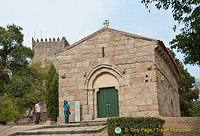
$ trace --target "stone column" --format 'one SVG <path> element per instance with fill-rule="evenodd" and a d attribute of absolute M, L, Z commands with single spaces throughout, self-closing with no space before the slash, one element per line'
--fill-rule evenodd
<path fill-rule="evenodd" d="M 94 89 L 88 89 L 88 103 L 89 115 L 88 113 L 89 117 L 89 120 L 93 120 L 94 118 Z"/>

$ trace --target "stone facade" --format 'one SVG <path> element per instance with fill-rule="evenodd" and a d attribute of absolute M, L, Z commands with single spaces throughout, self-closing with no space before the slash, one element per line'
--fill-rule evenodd
<path fill-rule="evenodd" d="M 71 109 L 70 121 L 74 121 L 75 117 L 75 101 L 78 100 L 81 104 L 81 120 L 98 120 L 97 109 L 97 94 L 100 88 L 113 87 L 118 90 L 119 108 L 119 116 L 180 116 L 178 86 L 178 81 L 181 76 L 176 64 L 164 45 L 161 41 L 156 40 L 107 28 L 103 28 L 98 31 L 79 41 L 71 45 L 66 47 L 65 51 L 58 53 L 57 56 L 59 76 L 59 116 L 58 120 L 64 122 L 63 101 L 66 99 L 70 103 Z M 45 57 L 41 56 L 39 57 L 43 58 Z"/>
<path fill-rule="evenodd" d="M 64 36 L 61 41 L 58 37 L 57 39 L 53 38 L 54 39 L 49 38 L 49 40 L 45 39 L 43 40 L 42 38 L 39 42 L 38 38 L 36 41 L 32 38 L 32 48 L 34 51 L 34 56 L 32 60 L 33 62 L 40 61 L 44 63 L 45 60 L 52 61 L 57 69 L 58 67 L 58 65 L 56 59 L 56 52 L 62 50 L 68 46 L 69 46 L 69 44 L 65 38 Z"/>
<path fill-rule="evenodd" d="M 178 87 L 178 83 L 177 81 L 180 76 L 180 73 L 178 68 L 174 68 L 178 66 L 177 65 L 173 65 L 173 61 L 170 61 L 170 57 L 172 58 L 170 54 L 166 54 L 169 53 L 164 51 L 165 50 L 167 50 L 162 42 L 159 41 L 160 44 L 164 46 L 158 46 L 155 51 L 156 59 L 156 70 L 157 86 L 159 105 L 159 111 L 160 115 L 165 117 L 168 116 L 180 116 L 179 101 Z"/>

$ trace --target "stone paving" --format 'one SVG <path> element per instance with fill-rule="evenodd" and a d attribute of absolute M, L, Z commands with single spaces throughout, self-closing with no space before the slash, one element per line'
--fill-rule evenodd
<path fill-rule="evenodd" d="M 70 127 L 66 126 L 68 127 L 56 128 L 52 128 L 36 129 L 30 130 L 20 131 L 19 134 L 24 135 L 30 135 L 45 134 L 45 135 L 48 134 L 58 134 L 56 135 L 61 134 L 78 134 L 91 133 L 95 133 L 100 131 L 104 129 L 106 127 L 104 126 L 94 126 L 78 127 Z"/>
<path fill-rule="evenodd" d="M 48 126 L 44 124 L 38 125 L 33 124 L 25 125 L 0 125 L 0 136 L 8 136 L 12 133 L 21 132 L 30 132 L 35 131 L 33 132 L 42 131 L 49 131 L 60 130 L 62 133 L 63 129 L 65 131 L 73 130 L 80 131 L 85 131 L 102 129 L 105 125 L 105 122 L 88 122 L 82 123 L 84 122 L 80 123 L 73 123 L 67 124 L 67 125 L 63 123 L 59 123 L 59 125 L 52 126 Z M 164 131 L 164 136 L 176 136 L 180 135 L 185 136 L 200 136 L 200 117 L 162 117 L 162 119 L 164 119 L 166 121 L 164 125 L 164 129 L 172 128 L 175 129 L 191 129 L 192 132 L 190 133 L 178 133 L 172 132 L 174 133 L 169 133 L 166 131 Z M 107 136 L 107 132 L 105 127 L 104 129 L 98 132 L 94 133 L 81 133 L 59 134 L 44 134 L 43 136 Z M 19 136 L 40 136 L 42 135 L 36 134 L 32 134 L 28 135 L 16 135 Z M 102 126 L 98 124 L 102 123 L 103 126 Z M 88 124 L 93 126 L 87 126 Z M 93 125 L 97 124 L 96 125 L 96 126 Z"/>
<path fill-rule="evenodd" d="M 58 134 L 60 135 L 56 134 L 52 134 L 54 135 L 44 135 L 47 136 L 97 136 L 94 134 Z M 40 135 L 17 135 L 20 136 L 42 136 Z"/>
<path fill-rule="evenodd" d="M 29 129 L 33 129 L 43 126 L 41 125 L 8 125 L 4 126 L 1 126 L 0 129 L 0 136 L 8 136 L 8 135 L 16 132 L 23 131 Z"/>
<path fill-rule="evenodd" d="M 107 134 L 105 126 L 105 122 L 84 122 L 80 123 L 73 123 L 67 124 L 61 123 L 54 125 L 41 124 L 39 125 L 32 124 L 24 125 L 0 125 L 0 136 L 39 136 L 43 135 L 48 136 L 53 136 L 57 135 L 62 136 L 69 136 L 73 135 L 74 136 L 103 136 L 101 135 L 107 136 Z"/>

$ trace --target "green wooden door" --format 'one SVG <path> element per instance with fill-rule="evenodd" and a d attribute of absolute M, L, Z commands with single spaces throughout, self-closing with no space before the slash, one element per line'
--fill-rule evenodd
<path fill-rule="evenodd" d="M 97 94 L 97 106 L 98 114 L 98 118 L 113 117 L 119 116 L 119 110 L 118 95 L 118 91 L 113 87 L 111 88 L 101 88 Z"/>

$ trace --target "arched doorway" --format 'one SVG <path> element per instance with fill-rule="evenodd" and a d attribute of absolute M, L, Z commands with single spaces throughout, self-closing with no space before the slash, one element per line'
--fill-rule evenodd
<path fill-rule="evenodd" d="M 115 117 L 119 116 L 119 107 L 118 94 L 118 90 L 115 89 L 115 87 L 110 87 L 106 88 L 100 88 L 98 93 L 97 94 L 97 117 L 100 118 L 111 117 Z"/>
<path fill-rule="evenodd" d="M 95 78 L 93 85 L 93 89 L 94 87 L 97 91 L 97 100 L 96 98 L 97 104 L 97 118 L 115 117 L 119 116 L 119 105 L 118 94 L 118 90 L 114 87 L 119 87 L 119 82 L 117 78 L 113 75 L 112 74 L 107 72 L 104 72 L 100 74 Z"/>
<path fill-rule="evenodd" d="M 110 117 L 114 117 L 119 116 L 120 111 L 119 102 L 120 95 L 121 91 L 121 87 L 125 84 L 124 83 L 122 76 L 123 76 L 122 72 L 118 69 L 109 65 L 99 65 L 89 72 L 86 77 L 85 87 L 88 93 L 88 107 L 89 111 L 88 115 L 93 119 Z"/>

